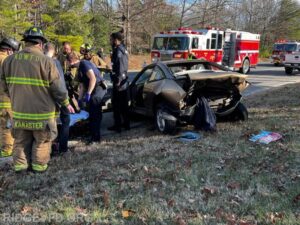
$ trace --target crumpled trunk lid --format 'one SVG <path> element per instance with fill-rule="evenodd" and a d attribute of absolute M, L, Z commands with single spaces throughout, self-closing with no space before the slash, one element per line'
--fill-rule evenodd
<path fill-rule="evenodd" d="M 202 71 L 204 72 L 196 73 L 188 73 L 188 76 L 194 85 L 194 87 L 190 87 L 195 89 L 195 87 L 198 88 L 205 88 L 205 86 L 213 88 L 227 90 L 225 89 L 232 90 L 236 89 L 234 90 L 241 92 L 246 89 L 249 85 L 250 84 L 246 81 L 247 75 L 245 75 L 229 72 L 220 72 Z"/>

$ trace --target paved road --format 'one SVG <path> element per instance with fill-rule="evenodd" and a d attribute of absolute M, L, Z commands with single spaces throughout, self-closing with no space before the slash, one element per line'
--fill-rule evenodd
<path fill-rule="evenodd" d="M 266 90 L 270 88 L 288 84 L 293 83 L 300 82 L 300 73 L 296 74 L 292 76 L 288 76 L 285 74 L 284 67 L 277 67 L 272 64 L 268 63 L 261 63 L 255 68 L 251 69 L 250 73 L 249 74 L 248 81 L 252 84 L 248 89 L 244 90 L 246 91 L 242 94 L 246 96 L 255 93 Z"/>

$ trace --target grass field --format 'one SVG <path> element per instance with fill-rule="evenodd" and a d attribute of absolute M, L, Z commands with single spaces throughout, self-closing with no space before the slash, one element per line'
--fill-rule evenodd
<path fill-rule="evenodd" d="M 26 176 L 16 176 L 9 165 L 4 166 L 0 171 L 0 224 L 31 224 L 36 221 L 40 224 L 89 224 L 93 225 L 108 224 L 116 225 L 129 224 L 144 225 L 142 224 L 157 225 L 171 224 L 180 225 L 211 225 L 224 224 L 235 225 L 300 224 L 300 97 L 299 83 L 283 87 L 249 97 L 244 101 L 249 108 L 249 121 L 241 123 L 219 123 L 217 133 L 202 133 L 202 138 L 198 141 L 187 144 L 177 141 L 174 136 L 166 136 L 150 130 L 148 122 L 144 128 L 134 129 L 121 135 L 105 139 L 101 145 L 86 146 L 82 143 L 77 144 L 72 152 L 62 157 L 53 159 L 46 174 L 30 174 Z M 266 145 L 253 143 L 248 140 L 252 134 L 256 134 L 261 130 L 268 130 L 281 133 L 284 138 L 280 141 Z"/>

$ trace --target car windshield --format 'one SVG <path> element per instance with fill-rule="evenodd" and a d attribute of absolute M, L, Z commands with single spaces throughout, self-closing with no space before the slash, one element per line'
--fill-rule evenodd
<path fill-rule="evenodd" d="M 285 51 L 296 51 L 297 49 L 297 45 L 295 44 L 285 44 Z"/>
<path fill-rule="evenodd" d="M 201 72 L 208 71 L 220 72 L 224 71 L 222 68 L 216 65 L 213 65 L 207 62 L 199 62 L 195 63 L 187 63 L 173 64 L 169 64 L 168 67 L 173 73 L 174 75 L 179 74 L 186 71 L 203 71 Z"/>
<path fill-rule="evenodd" d="M 155 39 L 154 37 L 153 50 L 187 50 L 189 45 L 189 38 L 187 37 L 156 37 Z"/>
<path fill-rule="evenodd" d="M 275 50 L 273 51 L 283 51 L 284 49 L 284 44 L 275 44 L 273 49 Z"/>

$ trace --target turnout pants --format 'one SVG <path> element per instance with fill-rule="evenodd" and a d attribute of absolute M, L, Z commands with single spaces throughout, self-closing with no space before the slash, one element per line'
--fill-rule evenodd
<path fill-rule="evenodd" d="M 14 162 L 14 168 L 16 172 L 24 170 L 30 168 L 34 171 L 41 172 L 45 171 L 48 167 L 48 163 L 50 159 L 51 147 L 52 142 L 55 138 L 57 133 L 56 130 L 46 127 L 46 130 L 33 130 L 13 129 L 13 135 L 15 139 L 14 144 L 13 158 Z"/>
<path fill-rule="evenodd" d="M 14 140 L 11 134 L 11 129 L 9 128 L 7 128 L 8 122 L 11 121 L 11 117 L 12 113 L 11 114 L 11 109 L 2 109 L 0 112 L 0 157 L 7 157 L 12 155 L 13 145 Z"/>
<path fill-rule="evenodd" d="M 115 89 L 113 91 L 113 95 L 112 102 L 115 127 L 120 128 L 122 127 L 122 121 L 125 128 L 130 126 L 129 113 L 129 104 L 128 89 L 123 91 L 119 91 Z"/>

